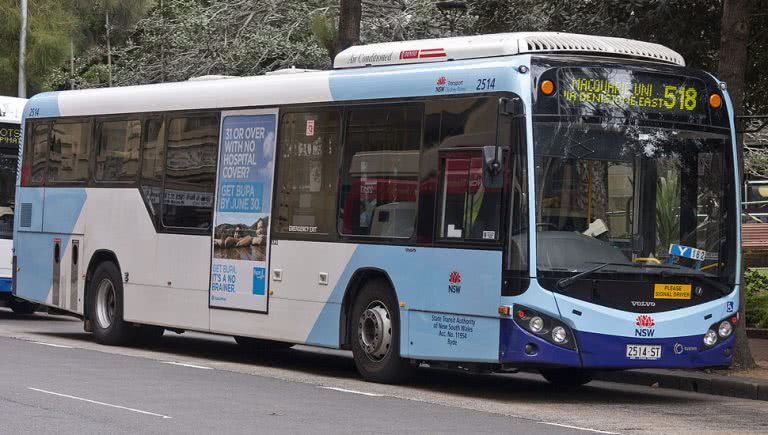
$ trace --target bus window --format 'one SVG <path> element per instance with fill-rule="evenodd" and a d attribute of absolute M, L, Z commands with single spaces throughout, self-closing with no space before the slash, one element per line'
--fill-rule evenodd
<path fill-rule="evenodd" d="M 144 140 L 142 157 L 141 182 L 141 189 L 145 200 L 154 218 L 156 218 L 160 209 L 160 199 L 162 182 L 163 168 L 165 164 L 164 144 L 165 136 L 165 124 L 163 120 L 159 118 L 146 120 L 144 128 Z"/>
<path fill-rule="evenodd" d="M 216 161 L 218 146 L 219 120 L 217 115 L 192 115 L 173 119 L 169 122 L 165 182 L 163 193 L 163 207 L 162 218 L 164 226 L 202 229 L 208 229 L 211 224 L 216 171 Z"/>
<path fill-rule="evenodd" d="M 40 185 L 44 182 L 46 174 L 49 148 L 49 137 L 50 127 L 48 122 L 34 125 L 30 143 L 31 167 L 29 185 Z"/>
<path fill-rule="evenodd" d="M 341 233 L 347 235 L 406 238 L 411 236 L 415 227 L 416 203 L 419 168 L 419 153 L 421 138 L 422 108 L 415 106 L 398 105 L 394 106 L 353 110 L 349 111 L 344 154 L 344 169 L 342 189 L 340 193 L 339 228 Z"/>
<path fill-rule="evenodd" d="M 125 120 L 102 122 L 99 126 L 99 139 L 96 157 L 96 181 L 130 181 L 134 180 L 138 172 L 139 147 L 141 134 L 141 123 L 137 120 Z"/>
<path fill-rule="evenodd" d="M 87 181 L 89 172 L 89 148 L 90 122 L 54 122 L 49 159 L 48 181 L 55 183 L 62 183 L 83 182 Z"/>
<path fill-rule="evenodd" d="M 277 231 L 281 233 L 300 233 L 306 235 L 327 235 L 334 231 L 334 220 L 335 208 L 334 197 L 338 178 L 340 115 L 338 111 L 317 111 L 319 112 L 289 113 L 282 115 L 279 133 L 278 192 L 278 220 Z"/>
<path fill-rule="evenodd" d="M 0 239 L 12 239 L 13 231 L 13 222 L 15 203 L 15 186 L 18 157 L 18 152 L 20 129 L 19 125 L 0 123 Z"/>

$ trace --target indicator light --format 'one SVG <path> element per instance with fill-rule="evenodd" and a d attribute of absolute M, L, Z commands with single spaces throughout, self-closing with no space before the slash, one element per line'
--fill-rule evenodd
<path fill-rule="evenodd" d="M 521 310 L 520 309 L 517 313 L 518 317 L 522 319 L 525 318 L 526 314 L 525 311 Z"/>
<path fill-rule="evenodd" d="M 730 320 L 732 324 L 736 325 L 738 320 L 737 316 L 732 316 Z"/>
<path fill-rule="evenodd" d="M 548 80 L 543 80 L 540 86 L 541 92 L 545 95 L 550 96 L 554 93 L 555 89 L 554 83 L 552 81 Z"/>
<path fill-rule="evenodd" d="M 510 307 L 508 306 L 499 306 L 498 309 L 498 313 L 501 315 L 507 316 L 510 315 Z"/>
<path fill-rule="evenodd" d="M 717 94 L 711 94 L 709 98 L 709 103 L 712 108 L 716 109 L 720 108 L 722 104 L 722 100 L 720 96 Z"/>

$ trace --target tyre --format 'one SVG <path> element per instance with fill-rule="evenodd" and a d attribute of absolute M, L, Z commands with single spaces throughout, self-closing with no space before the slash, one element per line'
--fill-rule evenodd
<path fill-rule="evenodd" d="M 290 343 L 256 338 L 239 336 L 235 336 L 234 339 L 240 346 L 249 351 L 263 351 L 282 350 L 291 348 L 294 344 Z"/>
<path fill-rule="evenodd" d="M 398 383 L 407 379 L 413 369 L 409 362 L 400 356 L 400 332 L 399 309 L 394 293 L 389 284 L 384 280 L 370 280 L 356 297 L 353 305 L 351 323 L 351 342 L 354 361 L 358 371 L 364 379 L 375 382 L 384 383 Z"/>
<path fill-rule="evenodd" d="M 9 303 L 9 306 L 15 314 L 23 315 L 27 315 L 32 314 L 36 311 L 39 306 L 40 305 L 36 304 L 22 300 L 13 298 Z"/>
<path fill-rule="evenodd" d="M 593 379 L 593 373 L 587 370 L 571 368 L 561 368 L 557 369 L 544 369 L 540 370 L 540 374 L 550 383 L 557 386 L 574 387 L 585 385 Z"/>
<path fill-rule="evenodd" d="M 88 295 L 88 314 L 92 324 L 92 332 L 98 343 L 106 345 L 127 345 L 135 339 L 138 329 L 123 320 L 123 287 L 119 271 L 116 265 L 110 262 L 103 262 L 97 266 L 92 279 L 89 284 Z"/>

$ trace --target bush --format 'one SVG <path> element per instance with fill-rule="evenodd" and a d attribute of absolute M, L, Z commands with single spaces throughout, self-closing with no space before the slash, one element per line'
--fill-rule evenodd
<path fill-rule="evenodd" d="M 747 269 L 745 276 L 745 284 L 746 290 L 745 299 L 745 311 L 746 323 L 748 327 L 763 328 L 768 328 L 768 275 L 764 272 L 753 269 Z"/>

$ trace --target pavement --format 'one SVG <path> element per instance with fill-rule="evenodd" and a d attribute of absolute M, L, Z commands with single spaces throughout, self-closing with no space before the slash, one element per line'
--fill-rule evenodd
<path fill-rule="evenodd" d="M 44 315 L 16 316 L 0 308 L 0 433 L 160 433 L 327 432 L 340 433 L 425 432 L 625 433 L 638 434 L 677 433 L 765 433 L 768 429 L 768 402 L 600 381 L 573 390 L 550 386 L 540 376 L 528 373 L 483 375 L 423 369 L 406 385 L 384 385 L 365 382 L 358 377 L 350 353 L 299 346 L 289 350 L 259 354 L 246 353 L 229 337 L 195 333 L 167 334 L 157 347 L 109 347 L 96 344 L 80 322 L 66 317 Z"/>

